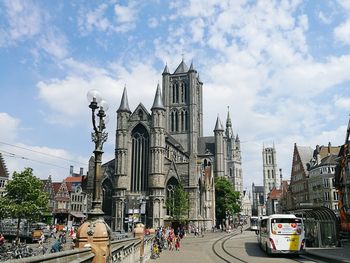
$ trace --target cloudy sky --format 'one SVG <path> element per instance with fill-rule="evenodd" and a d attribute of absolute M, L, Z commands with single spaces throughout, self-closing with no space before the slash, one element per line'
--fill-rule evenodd
<path fill-rule="evenodd" d="M 276 146 L 278 166 L 283 169 L 284 180 L 290 177 L 293 148 L 294 143 L 304 146 L 327 145 L 329 141 L 334 145 L 343 144 L 350 111 L 350 0 L 330 1 L 288 1 L 202 0 L 180 1 L 141 0 L 121 1 L 30 1 L 5 0 L 0 2 L 0 148 L 10 173 L 31 166 L 38 177 L 46 179 L 50 173 L 55 181 L 60 181 L 69 174 L 69 166 L 74 165 L 76 173 L 82 167 L 86 168 L 94 147 L 90 139 L 91 123 L 86 93 L 91 89 L 98 89 L 110 105 L 108 127 L 109 139 L 105 145 L 104 161 L 112 160 L 114 152 L 116 115 L 124 85 L 128 88 L 129 105 L 133 111 L 140 101 L 147 109 L 151 108 L 157 84 L 160 80 L 165 63 L 173 73 L 183 56 L 188 65 L 193 62 L 204 84 L 204 122 L 205 135 L 212 135 L 217 115 L 225 123 L 227 111 L 229 105 L 235 134 L 239 134 L 242 144 L 244 184 L 249 190 L 252 182 L 262 184 L 262 144 Z"/>

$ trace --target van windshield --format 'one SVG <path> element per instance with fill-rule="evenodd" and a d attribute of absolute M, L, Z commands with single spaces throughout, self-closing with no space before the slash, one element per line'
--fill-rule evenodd
<path fill-rule="evenodd" d="M 286 235 L 286 234 L 290 235 L 294 234 L 295 235 L 300 235 L 302 232 L 303 227 L 302 226 L 302 220 L 299 218 L 275 218 L 271 220 L 271 226 L 272 232 L 273 234 L 282 235 Z"/>

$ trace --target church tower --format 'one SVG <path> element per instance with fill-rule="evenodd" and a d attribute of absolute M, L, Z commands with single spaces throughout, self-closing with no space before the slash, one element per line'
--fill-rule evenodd
<path fill-rule="evenodd" d="M 166 129 L 172 137 L 178 141 L 184 147 L 184 151 L 195 155 L 197 152 L 197 144 L 198 138 L 202 136 L 203 130 L 203 106 L 202 83 L 197 76 L 197 72 L 194 68 L 192 62 L 189 70 L 183 59 L 173 74 L 170 74 L 167 65 L 166 65 L 162 74 L 163 76 L 163 89 L 162 91 L 164 104 L 166 111 Z"/>
<path fill-rule="evenodd" d="M 264 194 L 265 200 L 267 200 L 267 196 L 273 187 L 280 188 L 280 179 L 278 175 L 277 176 L 277 171 L 276 152 L 274 144 L 273 147 L 267 147 L 263 146 L 262 154 L 263 156 L 263 176 L 264 190 Z"/>
<path fill-rule="evenodd" d="M 151 153 L 150 160 L 149 190 L 150 192 L 150 212 L 151 218 L 148 219 L 152 221 L 152 226 L 164 226 L 164 211 L 163 207 L 165 206 L 165 173 L 164 169 L 165 153 L 165 123 L 166 119 L 165 112 L 165 108 L 163 105 L 161 93 L 160 88 L 158 83 L 156 94 L 153 105 L 151 109 L 152 113 L 151 122 L 152 120 L 151 131 L 151 136 L 150 155 Z"/>
<path fill-rule="evenodd" d="M 225 134 L 226 148 L 226 165 L 227 165 L 226 169 L 229 180 L 231 181 L 236 191 L 240 192 L 242 198 L 243 196 L 243 177 L 242 172 L 241 157 L 240 140 L 237 133 L 236 137 L 233 131 L 231 117 L 228 109 L 226 124 Z"/>
<path fill-rule="evenodd" d="M 128 144 L 129 138 L 128 127 L 128 123 L 131 113 L 128 103 L 127 91 L 125 86 L 124 89 L 119 109 L 117 111 L 117 126 L 116 133 L 115 156 L 115 167 L 117 168 L 115 171 L 116 181 L 114 202 L 115 204 L 115 229 L 123 229 L 123 225 L 126 199 L 125 198 L 125 194 L 128 187 L 128 165 L 129 155 Z"/>

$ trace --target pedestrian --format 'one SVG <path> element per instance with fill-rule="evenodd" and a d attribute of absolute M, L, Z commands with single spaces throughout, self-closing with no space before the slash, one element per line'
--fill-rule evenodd
<path fill-rule="evenodd" d="M 52 245 L 51 249 L 51 253 L 59 252 L 61 251 L 63 247 L 61 241 L 60 243 L 60 239 L 57 239 L 53 245 Z"/>
<path fill-rule="evenodd" d="M 45 240 L 45 236 L 43 232 L 42 233 L 39 240 L 39 248 L 43 248 L 43 247 Z"/>
<path fill-rule="evenodd" d="M 176 236 L 175 247 L 177 252 L 178 250 L 179 252 L 180 246 L 180 240 L 179 236 Z"/>
<path fill-rule="evenodd" d="M 0 234 L 0 247 L 2 247 L 3 246 L 5 242 L 5 239 L 3 235 L 4 234 Z"/>

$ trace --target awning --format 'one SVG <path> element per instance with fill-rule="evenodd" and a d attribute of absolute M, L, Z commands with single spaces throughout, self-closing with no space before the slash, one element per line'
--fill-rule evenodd
<path fill-rule="evenodd" d="M 71 215 L 77 218 L 86 218 L 86 215 L 80 212 L 70 212 Z"/>

